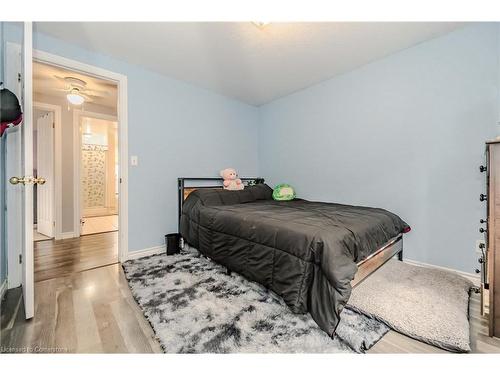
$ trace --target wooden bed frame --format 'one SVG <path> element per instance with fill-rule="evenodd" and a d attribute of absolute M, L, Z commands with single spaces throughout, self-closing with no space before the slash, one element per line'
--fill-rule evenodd
<path fill-rule="evenodd" d="M 392 239 L 368 257 L 357 263 L 358 270 L 351 284 L 354 287 L 358 285 L 388 261 L 397 255 L 399 261 L 403 261 L 403 234 L 400 234 Z M 180 221 L 183 203 L 186 198 L 194 191 L 200 189 L 222 189 L 222 178 L 208 178 L 196 177 L 192 178 L 186 177 L 180 177 L 178 180 L 178 230 L 180 234 Z M 264 178 L 240 178 L 245 185 L 252 185 L 264 183 Z M 198 185 L 186 186 L 191 182 L 204 182 L 212 182 L 212 185 Z M 220 184 L 215 185 L 216 181 Z"/>

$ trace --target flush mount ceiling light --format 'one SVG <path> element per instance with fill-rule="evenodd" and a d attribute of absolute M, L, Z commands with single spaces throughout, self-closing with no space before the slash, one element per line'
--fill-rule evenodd
<path fill-rule="evenodd" d="M 270 22 L 266 22 L 259 21 L 255 22 L 252 22 L 257 28 L 262 29 L 268 25 L 270 24 Z"/>
<path fill-rule="evenodd" d="M 74 105 L 80 105 L 84 103 L 85 99 L 80 93 L 78 89 L 76 88 L 72 88 L 74 89 L 71 89 L 70 93 L 68 93 L 66 97 L 67 97 L 68 102 Z"/>

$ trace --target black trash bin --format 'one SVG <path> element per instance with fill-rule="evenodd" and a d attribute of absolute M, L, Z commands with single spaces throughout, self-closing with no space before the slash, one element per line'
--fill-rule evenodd
<path fill-rule="evenodd" d="M 165 237 L 165 241 L 167 249 L 167 255 L 171 255 L 176 254 L 180 252 L 180 234 L 178 233 L 170 233 L 172 234 L 167 234 Z"/>

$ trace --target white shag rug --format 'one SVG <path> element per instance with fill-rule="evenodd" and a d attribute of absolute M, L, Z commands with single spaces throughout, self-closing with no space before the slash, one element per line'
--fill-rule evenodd
<path fill-rule="evenodd" d="M 251 282 L 236 274 L 227 275 L 225 268 L 205 258 L 189 253 L 171 256 L 157 255 L 124 262 L 123 267 L 133 295 L 153 328 L 164 352 L 171 353 L 343 353 L 364 352 L 380 340 L 389 329 L 384 323 L 347 309 L 342 312 L 339 326 L 333 339 L 320 329 L 308 314 L 293 314 L 280 297 L 258 284 Z"/>

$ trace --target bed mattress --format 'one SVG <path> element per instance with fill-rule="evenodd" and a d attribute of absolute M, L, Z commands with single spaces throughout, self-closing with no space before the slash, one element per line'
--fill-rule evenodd
<path fill-rule="evenodd" d="M 333 336 L 339 321 L 340 314 L 351 294 L 351 281 L 357 271 L 357 263 L 369 256 L 390 240 L 409 228 L 407 224 L 396 215 L 383 209 L 308 201 L 298 199 L 286 202 L 274 201 L 272 197 L 272 188 L 264 184 L 249 187 L 241 191 L 231 191 L 216 189 L 199 189 L 190 194 L 183 204 L 180 229 L 181 235 L 187 243 L 215 261 L 253 281 L 258 282 L 281 296 L 294 313 L 309 313 L 321 329 Z"/>

